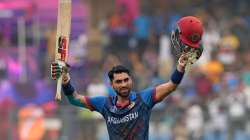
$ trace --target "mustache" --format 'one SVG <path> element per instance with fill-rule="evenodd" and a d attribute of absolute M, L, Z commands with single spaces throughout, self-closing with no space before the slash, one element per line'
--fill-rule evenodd
<path fill-rule="evenodd" d="M 128 87 L 124 87 L 117 90 L 120 90 L 118 91 L 126 90 L 130 91 L 131 89 Z"/>

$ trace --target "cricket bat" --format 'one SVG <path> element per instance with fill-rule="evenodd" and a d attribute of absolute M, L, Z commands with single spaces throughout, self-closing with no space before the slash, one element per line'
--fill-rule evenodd
<path fill-rule="evenodd" d="M 67 62 L 68 54 L 68 48 L 70 36 L 71 20 L 71 0 L 58 0 L 58 8 L 57 25 L 56 44 L 55 57 L 55 61 L 59 63 Z M 55 100 L 60 101 L 61 101 L 61 91 L 62 81 L 62 77 L 61 75 L 57 81 L 57 84 Z"/>

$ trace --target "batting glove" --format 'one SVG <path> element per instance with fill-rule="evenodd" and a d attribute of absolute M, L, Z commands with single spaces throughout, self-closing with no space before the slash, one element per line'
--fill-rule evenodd
<path fill-rule="evenodd" d="M 62 62 L 52 62 L 51 65 L 51 77 L 54 81 L 55 80 L 59 79 L 60 76 L 66 74 L 68 74 L 70 65 L 66 63 Z"/>

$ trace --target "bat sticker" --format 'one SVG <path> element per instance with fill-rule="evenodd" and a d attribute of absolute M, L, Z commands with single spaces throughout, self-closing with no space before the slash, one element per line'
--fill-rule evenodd
<path fill-rule="evenodd" d="M 67 48 L 66 44 L 67 46 L 67 41 L 66 37 L 62 36 L 61 35 L 58 39 L 58 50 L 57 50 L 61 57 L 60 59 L 63 61 L 67 60 L 66 59 Z"/>

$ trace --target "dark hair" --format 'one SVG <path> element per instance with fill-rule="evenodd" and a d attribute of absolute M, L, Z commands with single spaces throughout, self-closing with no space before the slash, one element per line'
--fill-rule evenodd
<path fill-rule="evenodd" d="M 129 74 L 127 75 L 131 76 L 130 73 L 130 71 L 125 67 L 121 65 L 116 65 L 118 66 L 114 66 L 108 73 L 108 76 L 111 82 L 112 82 L 113 78 L 114 78 L 114 74 L 120 73 L 124 73 L 122 72 Z"/>

